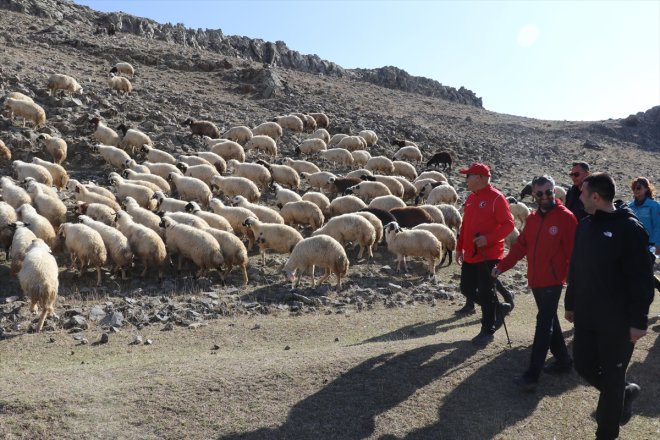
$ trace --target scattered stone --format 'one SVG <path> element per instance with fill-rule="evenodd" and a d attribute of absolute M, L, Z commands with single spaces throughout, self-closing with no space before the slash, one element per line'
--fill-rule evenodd
<path fill-rule="evenodd" d="M 165 324 L 161 330 L 162 331 L 169 331 L 173 330 L 174 326 L 172 322 L 169 322 Z"/>
<path fill-rule="evenodd" d="M 89 313 L 89 319 L 92 321 L 98 321 L 102 319 L 106 316 L 106 313 L 103 307 L 99 305 L 97 305 L 92 307 Z"/>
<path fill-rule="evenodd" d="M 289 347 L 288 345 L 284 347 L 284 349 L 285 351 L 290 350 L 290 345 Z"/>
<path fill-rule="evenodd" d="M 83 316 L 79 315 L 74 315 L 69 320 L 64 323 L 63 328 L 69 330 L 74 331 L 80 331 L 88 329 L 88 325 L 87 321 Z"/>
<path fill-rule="evenodd" d="M 8 296 L 10 297 L 5 297 L 4 300 L 5 303 L 11 303 L 18 300 L 19 298 L 19 296 Z"/>
<path fill-rule="evenodd" d="M 216 344 L 214 344 L 214 347 L 213 345 L 212 350 L 219 350 L 220 348 L 220 346 Z"/>
<path fill-rule="evenodd" d="M 128 345 L 138 345 L 142 344 L 143 340 L 142 336 L 138 335 L 137 334 L 134 338 L 134 340 Z"/>
<path fill-rule="evenodd" d="M 80 341 L 80 345 L 87 345 L 89 343 L 88 339 L 84 338 L 83 337 Z"/>
<path fill-rule="evenodd" d="M 109 342 L 109 335 L 106 333 L 104 333 L 101 335 L 100 344 L 105 344 Z"/>
<path fill-rule="evenodd" d="M 121 312 L 114 312 L 107 315 L 101 320 L 101 326 L 116 327 L 120 327 L 123 325 L 124 317 Z"/>
<path fill-rule="evenodd" d="M 153 343 L 154 342 L 150 339 L 146 339 L 144 342 L 144 345 L 152 345 Z"/>

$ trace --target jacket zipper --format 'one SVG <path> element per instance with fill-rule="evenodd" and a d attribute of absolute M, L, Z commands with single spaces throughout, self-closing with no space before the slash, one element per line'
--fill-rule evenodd
<path fill-rule="evenodd" d="M 533 253 L 534 259 L 534 265 L 536 266 L 537 259 L 536 258 L 537 251 L 538 247 L 538 243 L 541 233 L 543 224 L 545 220 L 545 215 L 541 215 L 541 223 L 537 231 L 537 234 L 535 239 L 534 250 L 534 255 Z M 534 270 L 534 275 L 536 278 L 536 270 Z"/>

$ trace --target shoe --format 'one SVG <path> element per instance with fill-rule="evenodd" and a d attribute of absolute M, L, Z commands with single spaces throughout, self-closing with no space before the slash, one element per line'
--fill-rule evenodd
<path fill-rule="evenodd" d="M 456 316 L 457 315 L 471 315 L 476 313 L 474 303 L 468 302 L 462 308 L 455 311 Z"/>
<path fill-rule="evenodd" d="M 620 426 L 623 426 L 629 422 L 632 416 L 632 405 L 633 401 L 637 398 L 641 390 L 640 386 L 634 383 L 629 383 L 625 388 L 623 407 L 619 423 Z"/>
<path fill-rule="evenodd" d="M 571 360 L 561 362 L 556 360 L 548 364 L 543 367 L 543 372 L 547 374 L 555 375 L 566 374 L 571 373 L 573 365 L 573 361 Z"/>
<path fill-rule="evenodd" d="M 510 311 L 514 310 L 515 305 L 515 301 L 514 300 L 515 296 L 514 292 L 509 290 L 500 283 L 499 282 L 496 286 L 497 291 L 498 291 L 504 300 L 504 302 L 509 304 L 510 306 Z"/>
<path fill-rule="evenodd" d="M 502 327 L 504 323 L 504 317 L 508 315 L 512 309 L 510 303 L 498 303 L 496 306 L 496 310 L 494 326 L 495 331 Z"/>
<path fill-rule="evenodd" d="M 537 386 L 538 382 L 530 379 L 525 375 L 521 375 L 514 378 L 512 382 L 517 387 L 521 390 L 527 392 L 531 392 L 535 391 Z"/>
<path fill-rule="evenodd" d="M 485 332 L 481 332 L 471 340 L 472 344 L 477 346 L 484 347 L 494 340 L 494 335 L 490 333 Z"/>

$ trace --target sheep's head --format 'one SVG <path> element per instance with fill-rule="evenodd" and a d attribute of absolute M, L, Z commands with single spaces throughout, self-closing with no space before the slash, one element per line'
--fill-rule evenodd
<path fill-rule="evenodd" d="M 348 188 L 343 192 L 346 194 L 354 194 L 354 190 L 355 191 L 360 189 L 360 185 L 359 184 Z"/>
<path fill-rule="evenodd" d="M 193 124 L 194 120 L 191 118 L 187 118 L 184 122 L 183 120 L 182 126 L 191 126 Z"/>
<path fill-rule="evenodd" d="M 99 145 L 97 144 L 93 145 L 90 148 L 93 153 L 98 153 L 99 151 Z"/>
<path fill-rule="evenodd" d="M 175 166 L 176 166 L 177 170 L 178 168 L 181 172 L 185 173 L 189 167 L 187 163 L 183 162 L 177 162 Z"/>
<path fill-rule="evenodd" d="M 292 283 L 292 289 L 294 288 L 293 283 L 296 281 L 297 277 L 297 268 L 296 270 L 295 268 L 291 271 L 285 269 L 282 271 L 286 281 Z"/>
<path fill-rule="evenodd" d="M 172 219 L 168 217 L 163 215 L 165 213 L 160 212 L 159 214 L 161 217 L 161 219 L 159 223 L 159 227 L 167 229 L 173 225 L 173 221 Z"/>
<path fill-rule="evenodd" d="M 66 238 L 67 226 L 66 222 L 65 224 L 61 224 L 58 229 L 57 236 L 59 238 Z"/>
<path fill-rule="evenodd" d="M 330 177 L 327 182 L 329 184 L 331 184 L 335 182 L 336 180 L 336 178 L 334 177 Z"/>
<path fill-rule="evenodd" d="M 199 211 L 201 210 L 199 206 L 194 202 L 190 202 L 186 204 L 184 208 L 185 210 L 185 212 L 190 212 L 188 213 Z"/>
<path fill-rule="evenodd" d="M 173 181 L 173 177 L 174 173 L 169 173 L 166 180 L 169 182 L 172 182 Z"/>
<path fill-rule="evenodd" d="M 384 226 L 384 230 L 386 234 L 389 233 L 396 233 L 401 232 L 401 228 L 399 226 L 397 222 L 390 222 Z"/>
<path fill-rule="evenodd" d="M 243 223 L 243 226 L 250 228 L 252 225 L 257 219 L 252 217 L 247 217 Z"/>
<path fill-rule="evenodd" d="M 111 74 L 116 74 L 118 72 L 118 68 L 115 66 L 113 66 L 109 72 Z"/>
<path fill-rule="evenodd" d="M 134 160 L 132 159 L 126 159 L 122 165 L 124 169 L 129 169 L 132 164 L 133 164 Z"/>
<path fill-rule="evenodd" d="M 507 200 L 510 205 L 512 204 L 516 204 L 517 202 L 517 200 L 513 197 L 507 197 Z"/>
<path fill-rule="evenodd" d="M 243 196 L 237 195 L 238 196 L 234 196 L 231 200 L 231 203 L 234 205 L 238 205 L 240 204 L 246 200 Z"/>
<path fill-rule="evenodd" d="M 300 156 L 301 154 L 302 153 L 300 148 L 298 147 L 296 147 L 294 151 L 294 155 L 296 156 Z"/>
<path fill-rule="evenodd" d="M 362 174 L 361 176 L 360 174 L 360 179 L 366 181 L 376 181 L 376 178 L 373 176 L 366 174 Z"/>
<path fill-rule="evenodd" d="M 100 119 L 98 117 L 94 117 L 89 120 L 89 124 L 94 126 L 97 127 L 100 122 Z"/>
<path fill-rule="evenodd" d="M 119 125 L 118 125 L 116 129 L 122 131 L 123 135 L 125 135 L 128 129 L 128 127 L 123 123 Z"/>

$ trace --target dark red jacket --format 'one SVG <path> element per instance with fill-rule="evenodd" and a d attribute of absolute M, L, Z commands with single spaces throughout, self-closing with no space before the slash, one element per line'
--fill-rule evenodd
<path fill-rule="evenodd" d="M 512 246 L 508 254 L 496 267 L 504 272 L 511 268 L 523 257 L 527 257 L 527 275 L 529 287 L 538 288 L 565 284 L 568 268 L 573 247 L 577 221 L 572 212 L 557 200 L 557 205 L 545 214 L 537 210 L 529 215 L 518 239 Z"/>
<path fill-rule="evenodd" d="M 464 252 L 464 261 L 468 263 L 478 263 L 487 260 L 500 260 L 504 254 L 504 239 L 513 229 L 515 225 L 513 216 L 509 209 L 507 201 L 502 193 L 489 184 L 484 188 L 469 195 L 464 204 L 464 213 L 456 250 Z M 483 250 L 475 250 L 473 241 L 478 233 L 486 237 L 487 243 Z"/>

